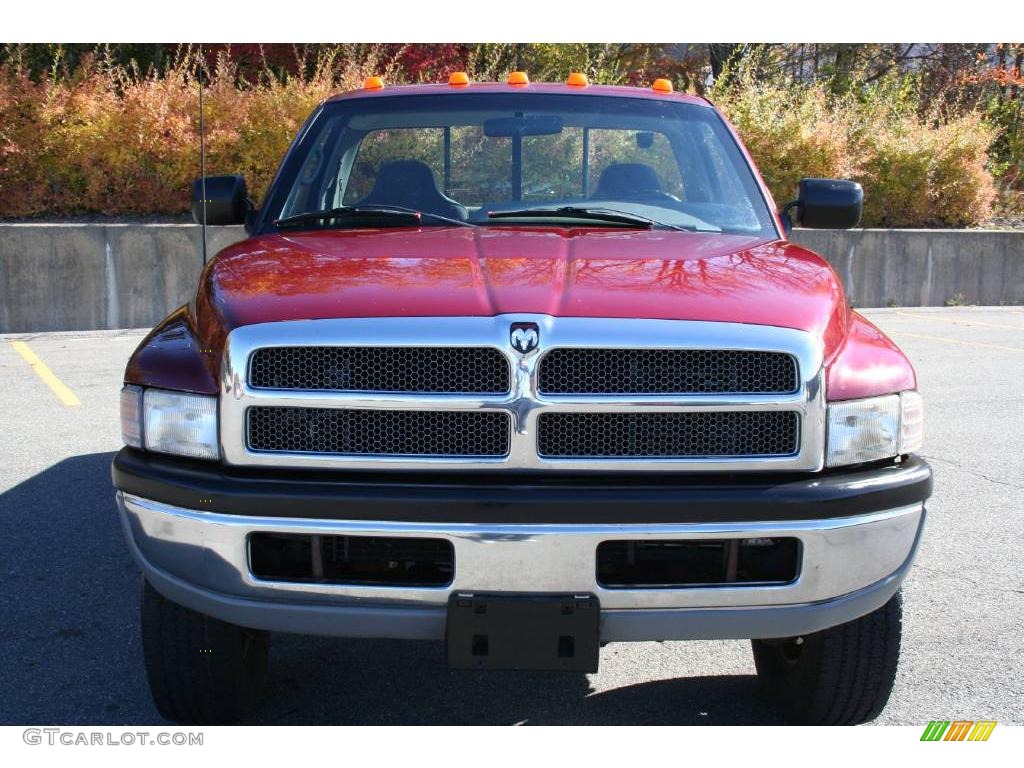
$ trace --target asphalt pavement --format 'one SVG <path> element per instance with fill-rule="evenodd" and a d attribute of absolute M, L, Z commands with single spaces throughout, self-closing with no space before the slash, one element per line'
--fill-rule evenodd
<path fill-rule="evenodd" d="M 139 574 L 122 540 L 108 467 L 119 445 L 118 394 L 124 366 L 143 331 L 0 336 L 0 724 L 160 724 L 145 683 L 138 623 Z M 905 349 L 915 364 L 926 405 L 925 455 L 936 471 L 923 547 L 905 585 L 903 649 L 895 692 L 877 724 L 925 725 L 929 720 L 984 719 L 1024 725 L 1024 582 L 1019 557 L 1024 538 L 1024 307 L 864 310 Z M 412 724 L 778 724 L 776 712 L 758 698 L 749 642 L 738 641 L 611 644 L 602 650 L 598 675 L 448 671 L 440 643 L 366 641 L 274 635 L 269 693 L 252 722 L 266 724 L 369 723 Z"/>

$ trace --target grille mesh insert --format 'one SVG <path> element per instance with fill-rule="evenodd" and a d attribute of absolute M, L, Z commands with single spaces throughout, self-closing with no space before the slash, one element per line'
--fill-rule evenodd
<path fill-rule="evenodd" d="M 539 390 L 546 394 L 593 394 L 756 393 L 787 393 L 796 391 L 798 386 L 796 361 L 790 354 L 774 352 L 718 350 L 557 348 L 548 353 L 540 363 Z"/>
<path fill-rule="evenodd" d="M 558 412 L 541 414 L 538 423 L 538 453 L 548 458 L 645 457 L 742 457 L 785 456 L 795 454 L 798 448 L 799 416 L 794 412 L 758 411 L 751 412 L 601 413 L 574 413 Z"/>
<path fill-rule="evenodd" d="M 255 388 L 384 392 L 459 393 L 503 394 L 510 390 L 510 369 L 506 358 L 498 349 L 483 347 L 275 347 L 258 349 L 252 355 L 249 373 L 249 385 Z"/>
<path fill-rule="evenodd" d="M 247 410 L 248 440 L 250 449 L 256 451 L 314 453 L 345 455 L 460 456 L 501 457 L 509 452 L 510 422 L 507 413 L 486 411 L 429 411 L 276 407 L 252 407 Z"/>

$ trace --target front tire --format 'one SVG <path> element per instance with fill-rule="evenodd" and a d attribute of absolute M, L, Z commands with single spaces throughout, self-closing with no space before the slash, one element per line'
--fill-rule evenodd
<path fill-rule="evenodd" d="M 898 591 L 886 604 L 866 616 L 804 637 L 778 640 L 752 640 L 755 664 L 764 694 L 781 707 L 787 718 L 796 723 L 811 725 L 852 725 L 874 720 L 884 708 L 894 685 L 900 646 L 902 613 L 901 596 Z"/>
<path fill-rule="evenodd" d="M 191 610 L 164 598 L 144 579 L 141 606 L 142 639 L 146 672 L 153 700 L 159 713 L 166 719 L 185 724 L 224 724 L 238 722 L 253 710 L 261 697 L 266 682 L 269 656 L 269 633 L 233 625 Z"/>

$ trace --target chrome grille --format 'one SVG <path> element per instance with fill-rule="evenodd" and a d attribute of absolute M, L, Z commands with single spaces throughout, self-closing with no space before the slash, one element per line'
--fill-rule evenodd
<path fill-rule="evenodd" d="M 234 328 L 228 336 L 221 374 L 220 423 L 222 456 L 228 465 L 247 467 L 441 470 L 489 472 L 506 468 L 534 472 L 663 472 L 818 471 L 824 466 L 825 406 L 822 345 L 815 333 L 779 327 L 702 321 L 564 317 L 535 314 L 508 314 L 489 317 L 351 318 L 262 323 Z M 525 352 L 513 345 L 515 330 L 528 322 L 537 332 L 537 346 Z"/>
<path fill-rule="evenodd" d="M 544 394 L 615 394 L 790 393 L 796 391 L 799 385 L 796 360 L 787 353 L 739 350 L 558 348 L 550 351 L 539 363 L 539 391 Z"/>
<path fill-rule="evenodd" d="M 272 407 L 254 407 L 247 410 L 248 446 L 253 451 L 350 455 L 476 457 L 498 457 L 506 455 L 509 449 L 510 423 L 508 414 L 496 411 L 445 411 Z"/>
<path fill-rule="evenodd" d="M 510 372 L 508 360 L 498 349 L 482 347 L 403 347 L 297 346 L 293 347 L 272 347 L 256 350 L 252 356 L 249 371 L 249 386 L 264 389 L 360 391 L 386 393 L 471 393 L 504 394 L 510 390 Z"/>
<path fill-rule="evenodd" d="M 728 457 L 760 457 L 793 455 L 798 447 L 798 415 L 792 412 L 778 411 L 755 411 L 751 412 L 689 412 L 585 413 L 551 412 L 541 414 L 538 423 L 538 451 L 541 456 L 563 458 L 611 457 L 625 458 Z"/>

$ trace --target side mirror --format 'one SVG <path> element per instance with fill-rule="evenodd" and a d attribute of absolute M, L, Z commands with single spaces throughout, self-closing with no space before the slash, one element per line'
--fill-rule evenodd
<path fill-rule="evenodd" d="M 860 184 L 849 180 L 806 178 L 800 180 L 798 187 L 798 199 L 787 204 L 782 211 L 783 222 L 788 232 L 793 226 L 789 211 L 794 208 L 797 210 L 797 220 L 800 225 L 807 228 L 829 228 L 842 229 L 854 227 L 860 222 L 863 205 L 863 190 Z"/>
<path fill-rule="evenodd" d="M 247 194 L 246 184 L 243 177 L 236 175 L 205 177 L 205 198 L 206 220 L 208 225 L 223 225 L 244 224 L 250 205 Z M 203 194 L 204 178 L 194 180 L 192 192 L 192 212 L 194 220 L 201 225 L 203 218 Z"/>

